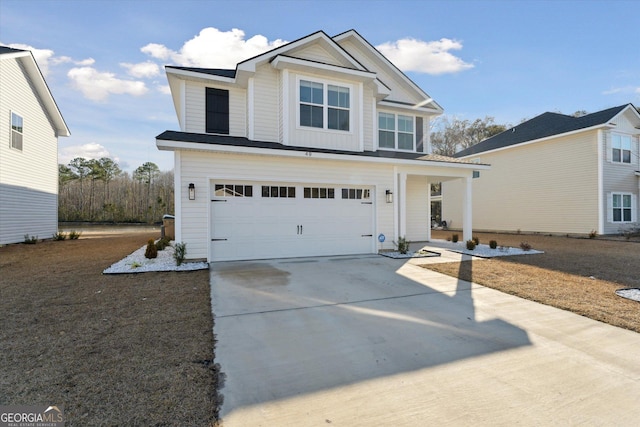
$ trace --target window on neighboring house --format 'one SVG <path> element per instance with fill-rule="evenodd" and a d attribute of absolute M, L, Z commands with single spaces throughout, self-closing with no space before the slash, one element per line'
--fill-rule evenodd
<path fill-rule="evenodd" d="M 206 88 L 206 133 L 229 134 L 229 91 L 227 90 L 212 88 Z"/>
<path fill-rule="evenodd" d="M 612 134 L 612 161 L 620 163 L 631 163 L 631 149 L 632 145 L 631 140 L 631 136 L 628 135 Z"/>
<path fill-rule="evenodd" d="M 612 206 L 613 212 L 612 218 L 613 222 L 632 222 L 632 211 L 633 207 L 632 202 L 632 194 L 618 194 L 614 193 L 612 196 Z"/>
<path fill-rule="evenodd" d="M 380 148 L 386 148 L 411 151 L 415 150 L 414 139 L 414 117 L 403 115 L 397 115 L 389 113 L 380 112 L 378 115 L 378 144 Z"/>
<path fill-rule="evenodd" d="M 301 80 L 299 90 L 299 120 L 300 126 L 346 131 L 350 131 L 350 89 L 346 87 L 309 81 L 305 80 Z"/>
<path fill-rule="evenodd" d="M 11 112 L 11 147 L 18 150 L 23 150 L 23 117 L 13 112 Z"/>

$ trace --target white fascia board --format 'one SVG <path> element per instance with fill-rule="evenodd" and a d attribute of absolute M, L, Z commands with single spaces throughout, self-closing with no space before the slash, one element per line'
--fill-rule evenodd
<path fill-rule="evenodd" d="M 222 82 L 230 84 L 235 84 L 237 79 L 221 76 L 219 76 L 203 73 L 185 70 L 170 68 L 165 68 L 166 73 L 168 78 L 171 78 L 172 75 L 181 78 L 187 78 L 206 82 L 211 81 Z"/>
<path fill-rule="evenodd" d="M 466 159 L 472 157 L 479 157 L 479 156 L 497 152 L 516 147 L 521 147 L 532 144 L 542 142 L 561 137 L 571 136 L 579 133 L 601 129 L 610 129 L 615 128 L 615 125 L 607 124 L 601 124 L 586 128 L 577 130 L 560 134 L 550 136 L 520 143 L 508 146 L 495 149 L 472 154 L 466 155 L 468 156 L 458 157 L 461 159 Z"/>
<path fill-rule="evenodd" d="M 371 52 L 381 61 L 391 68 L 405 83 L 407 85 L 425 99 L 432 99 L 423 89 L 418 86 L 410 79 L 394 64 L 367 41 L 354 30 L 350 30 L 332 38 L 337 42 L 350 37 L 355 39 L 363 46 Z M 436 110 L 442 114 L 444 110 L 438 103 L 432 100 L 430 103 L 436 106 Z"/>
<path fill-rule="evenodd" d="M 321 153 L 309 151 L 285 150 L 275 150 L 267 148 L 196 143 L 192 142 L 161 140 L 156 139 L 156 145 L 159 150 L 164 151 L 171 151 L 188 150 L 218 153 L 248 154 L 274 156 L 294 158 L 309 158 L 342 161 L 384 164 L 390 164 L 394 165 L 444 167 L 457 169 L 476 170 L 490 170 L 490 165 L 471 163 L 441 162 L 437 161 L 383 158 L 379 157 L 356 156 L 328 153 Z"/>
<path fill-rule="evenodd" d="M 443 114 L 441 110 L 413 105 L 408 105 L 382 100 L 378 102 L 378 105 L 393 109 L 416 112 L 421 112 L 430 115 L 438 115 Z"/>
<path fill-rule="evenodd" d="M 339 74 L 360 81 L 372 81 L 376 78 L 376 74 L 368 71 L 357 70 L 309 60 L 281 55 L 277 55 L 271 63 L 273 67 L 280 70 L 287 69 L 316 72 L 320 70 L 323 71 L 328 72 L 333 75 Z"/>
<path fill-rule="evenodd" d="M 268 62 L 274 57 L 282 54 L 288 51 L 293 50 L 316 41 L 323 41 L 327 46 L 331 46 L 335 52 L 348 61 L 355 68 L 364 70 L 361 64 L 345 53 L 344 49 L 325 33 L 322 30 L 309 35 L 254 57 L 237 64 L 237 71 L 241 70 L 251 72 L 255 72 L 258 65 Z"/>
<path fill-rule="evenodd" d="M 0 55 L 0 60 L 18 58 L 28 56 L 30 55 L 30 51 L 20 51 L 8 53 L 3 53 L 5 54 Z"/>
<path fill-rule="evenodd" d="M 24 67 L 28 74 L 30 79 L 33 84 L 42 103 L 55 128 L 56 136 L 70 136 L 70 132 L 62 115 L 44 78 L 31 52 L 27 51 L 16 57 Z"/>
<path fill-rule="evenodd" d="M 640 112 L 633 107 L 632 104 L 628 104 L 628 105 L 611 119 L 612 121 L 616 119 L 618 117 L 622 115 L 628 111 L 631 110 L 640 121 Z"/>

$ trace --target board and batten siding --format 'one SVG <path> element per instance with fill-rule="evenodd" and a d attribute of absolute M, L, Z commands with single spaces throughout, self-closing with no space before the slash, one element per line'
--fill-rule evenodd
<path fill-rule="evenodd" d="M 266 64 L 257 68 L 254 78 L 254 93 L 253 97 L 254 103 L 254 139 L 259 141 L 276 142 L 280 142 L 280 131 L 279 118 L 280 114 L 279 87 L 279 71 L 273 68 L 270 64 Z"/>
<path fill-rule="evenodd" d="M 278 183 L 283 182 L 296 183 L 375 186 L 375 233 L 385 233 L 387 240 L 381 248 L 389 249 L 393 248 L 393 204 L 385 203 L 385 190 L 393 187 L 393 167 L 388 165 L 375 165 L 344 161 L 334 161 L 315 159 L 306 157 L 294 158 L 208 153 L 197 151 L 182 151 L 180 156 L 183 187 L 190 183 L 194 183 L 196 187 L 196 200 L 189 200 L 185 190 L 182 195 L 181 205 L 182 225 L 182 239 L 187 245 L 187 257 L 191 259 L 196 258 L 207 258 L 210 241 L 210 225 L 209 221 L 211 180 Z"/>
<path fill-rule="evenodd" d="M 0 244 L 22 242 L 25 234 L 41 238 L 50 238 L 57 230 L 58 174 L 57 145 L 57 136 L 44 107 L 41 103 L 27 74 L 16 58 L 0 60 Z M 23 117 L 23 147 L 22 151 L 11 148 L 11 111 Z"/>
<path fill-rule="evenodd" d="M 633 195 L 633 202 L 635 202 L 635 215 L 636 221 L 640 216 L 640 197 L 639 193 L 640 179 L 634 173 L 640 170 L 640 158 L 639 160 L 640 147 L 639 136 L 631 136 L 632 145 L 631 160 L 631 164 L 612 162 L 612 144 L 611 133 L 634 134 L 636 131 L 627 119 L 623 117 L 617 124 L 616 130 L 607 131 L 603 132 L 603 137 L 604 143 L 602 144 L 603 154 L 603 187 L 604 197 L 603 210 L 602 214 L 604 219 L 604 234 L 616 234 L 629 224 L 613 223 L 611 214 L 612 206 L 611 193 L 629 193 Z"/>
<path fill-rule="evenodd" d="M 187 81 L 185 89 L 186 93 L 186 112 L 185 116 L 186 120 L 185 127 L 185 132 L 201 133 L 205 133 L 206 125 L 206 87 L 215 87 L 220 89 L 229 90 L 229 136 L 246 137 L 247 122 L 246 117 L 246 113 L 247 97 L 246 90 L 221 85 L 221 86 L 208 85 L 200 82 Z"/>
<path fill-rule="evenodd" d="M 479 178 L 473 180 L 473 230 L 567 233 L 587 234 L 598 229 L 598 182 L 597 131 L 591 131 L 489 153 L 476 155 L 480 162 L 490 164 L 491 170 L 481 172 Z M 453 228 L 459 228 L 462 223 L 462 194 L 464 183 L 459 181 L 443 182 L 443 220 L 452 221 Z"/>

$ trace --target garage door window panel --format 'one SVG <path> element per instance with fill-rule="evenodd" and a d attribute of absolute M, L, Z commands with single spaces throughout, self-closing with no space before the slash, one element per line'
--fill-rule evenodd
<path fill-rule="evenodd" d="M 253 186 L 249 185 L 225 184 L 215 184 L 214 191 L 214 195 L 217 197 L 253 197 Z"/>

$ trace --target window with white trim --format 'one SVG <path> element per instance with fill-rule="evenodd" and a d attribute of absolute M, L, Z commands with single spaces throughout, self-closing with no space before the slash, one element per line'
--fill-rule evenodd
<path fill-rule="evenodd" d="M 612 161 L 618 163 L 624 163 L 631 164 L 631 153 L 632 141 L 630 135 L 612 134 L 611 139 L 612 150 L 611 157 Z"/>
<path fill-rule="evenodd" d="M 18 150 L 22 151 L 23 147 L 23 117 L 13 112 L 11 112 L 11 147 Z"/>
<path fill-rule="evenodd" d="M 332 84 L 328 84 L 306 80 L 300 80 L 299 85 L 299 126 L 345 131 L 350 131 L 350 88 Z"/>
<path fill-rule="evenodd" d="M 633 222 L 633 211 L 632 194 L 624 193 L 612 193 L 612 221 L 618 223 Z"/>
<path fill-rule="evenodd" d="M 378 144 L 379 148 L 384 148 L 408 151 L 415 151 L 415 138 L 414 117 L 410 116 L 383 112 L 378 112 Z"/>

